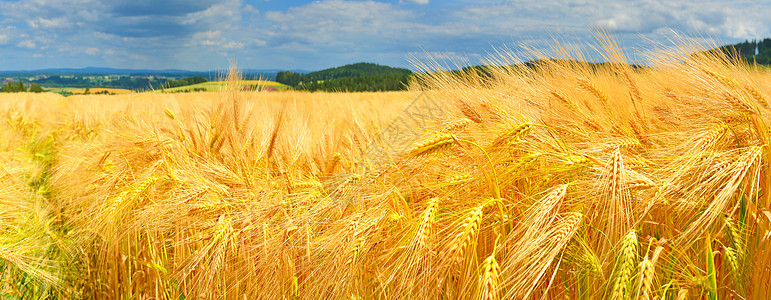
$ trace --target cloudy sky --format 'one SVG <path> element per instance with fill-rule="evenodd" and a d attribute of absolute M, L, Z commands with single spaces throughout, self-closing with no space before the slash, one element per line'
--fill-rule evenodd
<path fill-rule="evenodd" d="M 362 1 L 328 0 L 310 1 L 298 0 L 31 0 L 0 1 L 0 70 L 98 66 L 124 68 L 211 70 L 221 69 L 234 59 L 240 68 L 263 68 L 315 70 L 350 63 L 365 61 L 397 66 L 410 66 L 410 59 L 442 58 L 475 65 L 494 50 L 507 47 L 516 50 L 521 45 L 544 50 L 556 39 L 569 47 L 588 50 L 595 39 L 591 30 L 600 27 L 611 29 L 629 54 L 651 48 L 654 43 L 666 41 L 675 32 L 715 39 L 719 43 L 728 43 L 771 36 L 771 1 L 694 1 L 672 0 L 612 1 L 594 0 L 476 0 L 396 0 Z"/>

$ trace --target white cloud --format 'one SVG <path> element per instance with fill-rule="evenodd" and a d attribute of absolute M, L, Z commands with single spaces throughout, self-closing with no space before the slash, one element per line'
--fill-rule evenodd
<path fill-rule="evenodd" d="M 191 13 L 186 15 L 180 19 L 180 23 L 186 25 L 201 23 L 217 24 L 222 23 L 228 23 L 233 21 L 237 21 L 241 19 L 241 9 L 244 7 L 241 1 L 229 1 L 221 3 L 215 4 L 204 10 Z M 256 10 L 251 12 L 256 13 Z"/>
<path fill-rule="evenodd" d="M 36 48 L 36 43 L 32 40 L 25 40 L 18 43 L 17 46 L 27 48 L 33 49 Z"/>
<path fill-rule="evenodd" d="M 228 49 L 241 49 L 243 48 L 245 44 L 240 42 L 233 41 L 229 41 L 229 42 L 222 44 L 221 47 Z"/>
<path fill-rule="evenodd" d="M 334 0 L 318 1 L 302 6 L 290 8 L 285 12 L 269 12 L 265 14 L 266 18 L 275 24 L 272 29 L 279 36 L 289 36 L 297 41 L 329 46 L 344 45 L 355 47 L 356 43 L 366 40 L 374 41 L 381 39 L 407 38 L 408 26 L 419 25 L 411 22 L 417 17 L 413 11 L 399 9 L 390 4 L 373 1 L 365 1 L 361 2 Z"/>
<path fill-rule="evenodd" d="M 32 48 L 52 58 L 60 56 L 75 60 L 120 62 L 133 66 L 130 54 L 149 64 L 173 67 L 217 65 L 219 53 L 242 59 L 246 56 L 265 57 L 261 63 L 287 65 L 291 68 L 307 68 L 356 61 L 372 61 L 380 59 L 382 63 L 402 64 L 410 54 L 428 59 L 427 52 L 435 58 L 476 61 L 476 53 L 490 52 L 493 47 L 508 45 L 515 49 L 520 42 L 540 50 L 548 50 L 553 38 L 568 38 L 578 48 L 586 50 L 593 41 L 592 28 L 597 26 L 609 29 L 626 45 L 649 45 L 647 40 L 667 42 L 663 32 L 673 31 L 711 36 L 726 43 L 771 36 L 771 6 L 765 1 L 743 0 L 710 0 L 697 2 L 689 0 L 540 0 L 465 0 L 443 1 L 415 0 L 306 0 L 279 11 L 260 12 L 256 9 L 266 0 L 22 0 L 0 0 L 0 44 L 17 45 L 6 49 L 18 53 L 15 57 L 30 57 Z"/>
<path fill-rule="evenodd" d="M 57 17 L 59 18 L 52 18 L 48 19 L 44 18 L 38 18 L 35 22 L 40 28 L 45 29 L 65 28 L 71 26 L 72 24 L 66 18 L 62 17 Z"/>
<path fill-rule="evenodd" d="M 226 38 L 225 34 L 220 30 L 213 30 L 209 31 L 201 32 L 194 33 L 190 41 L 185 45 L 190 46 L 199 45 L 215 47 L 219 47 L 227 49 L 241 49 L 245 47 L 246 43 Z M 260 42 L 264 45 L 264 41 L 257 41 L 258 45 Z"/>
<path fill-rule="evenodd" d="M 594 27 L 609 29 L 618 39 L 628 41 L 628 45 L 649 45 L 650 41 L 667 43 L 667 39 L 661 32 L 672 30 L 688 34 L 705 35 L 728 42 L 747 39 L 759 39 L 771 36 L 771 21 L 767 17 L 771 12 L 771 5 L 760 1 L 742 0 L 735 1 L 723 0 L 701 1 L 673 0 L 614 1 L 596 0 L 544 0 L 540 1 L 510 0 L 504 3 L 488 4 L 470 4 L 461 9 L 452 12 L 453 16 L 478 26 L 478 31 L 482 37 L 507 37 L 509 41 L 519 42 L 524 40 L 531 39 L 549 44 L 552 36 L 559 38 L 567 37 L 580 39 L 585 43 L 591 43 L 594 39 L 590 33 Z"/>
<path fill-rule="evenodd" d="M 457 65 L 466 66 L 472 64 L 478 64 L 483 56 L 477 53 L 462 53 L 451 51 L 444 52 L 440 51 L 433 51 L 429 52 L 411 52 L 407 55 L 412 59 L 422 62 L 436 62 L 441 65 L 443 64 L 450 68 L 454 68 Z M 438 65 L 433 67 L 439 67 Z"/>
<path fill-rule="evenodd" d="M 410 4 L 415 4 L 424 5 L 429 4 L 429 0 L 399 0 L 399 3 L 405 4 L 403 3 Z"/>

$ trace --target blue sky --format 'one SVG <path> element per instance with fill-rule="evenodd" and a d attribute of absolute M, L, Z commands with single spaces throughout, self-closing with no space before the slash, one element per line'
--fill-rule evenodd
<path fill-rule="evenodd" d="M 664 0 L 621 1 L 585 0 L 544 0 L 538 1 L 502 0 L 392 0 L 388 1 L 302 0 L 34 0 L 0 1 L 0 70 L 98 66 L 124 68 L 211 70 L 222 69 L 233 59 L 242 68 L 314 70 L 362 61 L 409 67 L 411 60 L 445 59 L 463 64 L 479 64 L 497 48 L 508 48 L 515 52 L 523 45 L 536 49 L 548 49 L 558 38 L 566 47 L 590 52 L 594 43 L 593 28 L 603 27 L 612 31 L 628 53 L 632 54 L 666 42 L 674 32 L 711 38 L 722 44 L 771 36 L 771 1 L 698 1 Z"/>

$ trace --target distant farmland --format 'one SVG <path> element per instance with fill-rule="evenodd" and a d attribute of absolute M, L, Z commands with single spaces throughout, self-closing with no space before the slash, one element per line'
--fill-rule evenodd
<path fill-rule="evenodd" d="M 61 93 L 83 94 L 85 92 L 85 88 L 69 87 L 56 87 L 52 88 L 44 88 L 48 92 L 63 94 Z M 91 94 L 100 93 L 106 92 L 112 94 L 123 94 L 132 93 L 133 91 L 128 89 L 112 88 L 90 88 L 89 91 Z"/>
<path fill-rule="evenodd" d="M 204 89 L 207 91 L 222 91 L 227 89 L 228 82 L 224 81 L 212 81 L 208 82 L 166 89 L 157 89 L 156 92 L 161 92 L 168 93 L 188 91 L 194 91 Z M 289 86 L 273 81 L 259 80 L 242 80 L 237 83 L 239 90 L 243 90 L 246 86 L 253 87 L 257 87 L 261 88 L 266 87 L 271 87 L 277 90 L 285 90 L 289 88 Z"/>

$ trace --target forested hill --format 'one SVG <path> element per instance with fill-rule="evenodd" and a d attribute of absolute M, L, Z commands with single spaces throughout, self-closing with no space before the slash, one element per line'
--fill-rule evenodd
<path fill-rule="evenodd" d="M 767 38 L 759 41 L 754 40 L 752 41 L 747 41 L 735 44 L 722 46 L 718 48 L 718 49 L 730 52 L 735 51 L 750 63 L 757 62 L 755 63 L 766 65 L 771 65 L 771 38 Z"/>
<path fill-rule="evenodd" d="M 404 89 L 412 73 L 409 69 L 397 68 L 370 63 L 357 63 L 333 68 L 326 69 L 305 74 L 287 71 L 277 73 L 276 77 L 276 81 L 293 87 L 299 90 L 320 91 L 381 91 L 400 90 Z"/>

